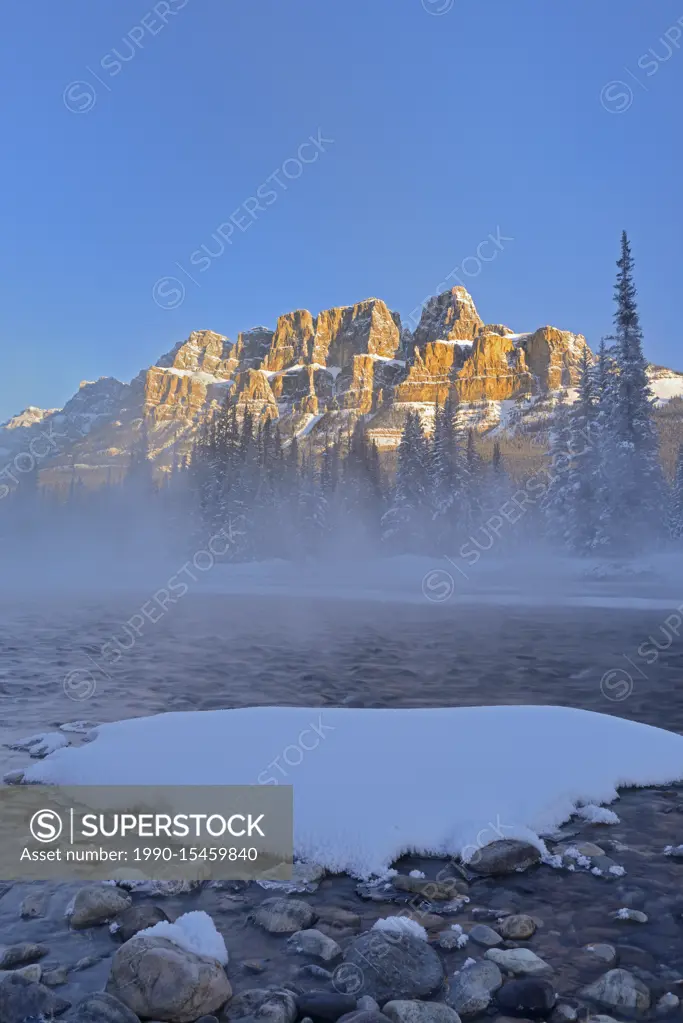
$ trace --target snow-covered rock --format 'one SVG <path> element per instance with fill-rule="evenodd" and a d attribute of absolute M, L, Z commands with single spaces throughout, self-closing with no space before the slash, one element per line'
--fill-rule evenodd
<path fill-rule="evenodd" d="M 231 997 L 232 989 L 222 965 L 213 957 L 207 958 L 182 948 L 176 942 L 160 936 L 139 934 L 118 948 L 114 956 L 106 991 L 116 997 L 140 1017 L 176 1023 L 192 1023 L 203 1015 L 214 1013 Z"/>

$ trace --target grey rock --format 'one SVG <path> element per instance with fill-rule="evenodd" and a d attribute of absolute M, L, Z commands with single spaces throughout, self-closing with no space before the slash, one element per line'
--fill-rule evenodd
<path fill-rule="evenodd" d="M 217 1017 L 210 1015 L 204 1015 L 197 1020 L 196 1023 L 219 1023 Z"/>
<path fill-rule="evenodd" d="M 21 903 L 20 914 L 23 919 L 31 919 L 44 917 L 47 909 L 47 898 L 42 892 L 34 892 L 27 895 Z"/>
<path fill-rule="evenodd" d="M 536 930 L 536 923 L 530 916 L 522 914 L 514 914 L 506 917 L 498 923 L 497 929 L 503 938 L 511 940 L 526 940 L 532 936 Z"/>
<path fill-rule="evenodd" d="M 0 976 L 0 1020 L 4 1023 L 20 1023 L 32 1017 L 50 1018 L 66 1011 L 71 1006 L 71 1002 L 57 995 L 44 985 L 30 981 L 13 972 Z"/>
<path fill-rule="evenodd" d="M 328 970 L 316 964 L 306 964 L 298 968 L 297 975 L 302 976 L 312 976 L 327 981 L 333 981 L 333 974 Z"/>
<path fill-rule="evenodd" d="M 72 968 L 72 972 L 79 972 L 87 969 L 95 965 L 101 961 L 102 956 L 95 954 L 83 957 L 79 960 L 76 963 Z"/>
<path fill-rule="evenodd" d="M 540 861 L 541 855 L 537 848 L 528 843 L 510 839 L 504 839 L 489 844 L 477 850 L 473 858 L 467 863 L 467 867 L 473 872 L 483 875 L 497 875 L 523 871 L 536 864 Z"/>
<path fill-rule="evenodd" d="M 380 1008 L 377 1002 L 370 995 L 362 995 L 357 1000 L 357 1009 L 364 1011 L 372 1011 L 379 1012 Z"/>
<path fill-rule="evenodd" d="M 612 858 L 606 855 L 592 857 L 592 867 L 600 870 L 604 876 L 608 878 L 619 876 L 620 872 L 618 870 L 616 874 L 611 874 L 610 872 L 612 868 L 618 868 L 619 864 Z"/>
<path fill-rule="evenodd" d="M 390 1023 L 389 1018 L 380 1011 L 370 1010 L 366 1010 L 358 1011 L 358 1010 L 340 1017 L 338 1023 Z"/>
<path fill-rule="evenodd" d="M 482 907 L 472 907 L 470 911 L 472 918 L 479 921 L 484 920 L 498 920 L 502 917 L 506 917 L 510 914 L 502 910 Z"/>
<path fill-rule="evenodd" d="M 332 961 L 342 955 L 342 950 L 336 941 L 315 929 L 308 929 L 295 932 L 286 942 L 287 950 L 296 953 L 314 956 L 319 958 L 326 962 Z"/>
<path fill-rule="evenodd" d="M 251 959 L 242 961 L 242 967 L 249 972 L 259 974 L 265 972 L 268 968 L 268 960 L 264 959 Z"/>
<path fill-rule="evenodd" d="M 500 934 L 487 925 L 482 923 L 477 923 L 468 932 L 470 939 L 479 944 L 488 947 L 494 947 L 501 944 L 503 940 Z"/>
<path fill-rule="evenodd" d="M 316 922 L 316 927 L 329 936 L 335 938 L 339 936 L 345 936 L 361 929 L 361 918 L 359 914 L 337 906 L 324 906 L 316 908 L 318 914 Z"/>
<path fill-rule="evenodd" d="M 270 933 L 292 933 L 309 928 L 315 922 L 316 914 L 309 905 L 301 900 L 276 897 L 264 900 L 256 909 L 252 916 L 253 921 Z"/>
<path fill-rule="evenodd" d="M 680 1000 L 678 996 L 670 992 L 667 992 L 659 998 L 656 1004 L 656 1013 L 663 1015 L 676 1010 L 680 1005 Z"/>
<path fill-rule="evenodd" d="M 116 997 L 103 992 L 98 992 L 89 995 L 80 1003 L 69 1017 L 69 1023 L 139 1023 L 138 1016 Z"/>
<path fill-rule="evenodd" d="M 496 1016 L 495 1023 L 531 1023 L 531 1021 L 528 1021 L 523 1017 Z"/>
<path fill-rule="evenodd" d="M 465 1016 L 475 1015 L 486 1010 L 491 1002 L 493 993 L 502 985 L 502 975 L 495 963 L 481 960 L 461 969 L 451 981 L 446 999 L 447 1003 L 459 1014 Z"/>
<path fill-rule="evenodd" d="M 42 958 L 49 953 L 49 947 L 43 944 L 29 943 L 20 943 L 15 945 L 0 947 L 0 970 L 7 970 L 26 963 L 30 963 Z"/>
<path fill-rule="evenodd" d="M 345 952 L 344 965 L 335 971 L 335 983 L 346 993 L 356 995 L 369 994 L 381 1005 L 388 1001 L 416 998 L 426 998 L 440 988 L 444 979 L 444 966 L 436 952 L 424 941 L 406 933 L 394 934 L 384 931 L 371 931 L 359 936 Z"/>
<path fill-rule="evenodd" d="M 505 983 L 496 993 L 496 1001 L 503 1010 L 511 1015 L 529 1018 L 545 1017 L 554 1008 L 556 1001 L 556 996 L 553 985 L 549 981 L 535 978 L 526 978 Z"/>
<path fill-rule="evenodd" d="M 294 1023 L 298 1015 L 297 1000 L 292 992 L 282 987 L 248 989 L 237 994 L 227 1007 L 226 1014 L 230 1020 L 245 1019 L 261 1020 L 265 1023 Z"/>
<path fill-rule="evenodd" d="M 232 990 L 225 972 L 217 961 L 186 951 L 164 938 L 146 935 L 137 935 L 119 947 L 114 956 L 106 990 L 119 999 L 138 1016 L 177 1023 L 192 1023 L 203 1014 L 211 1014 L 230 998 Z"/>
<path fill-rule="evenodd" d="M 42 966 L 38 963 L 34 963 L 18 968 L 12 971 L 28 980 L 35 982 L 41 981 L 42 973 Z"/>
<path fill-rule="evenodd" d="M 605 943 L 596 943 L 584 946 L 584 951 L 596 959 L 608 966 L 614 966 L 617 961 L 617 952 L 613 945 Z"/>
<path fill-rule="evenodd" d="M 460 1018 L 457 1012 L 450 1006 L 439 1002 L 427 1002 L 411 1000 L 396 1000 L 384 1004 L 383 1013 L 394 1023 L 460 1023 Z"/>
<path fill-rule="evenodd" d="M 605 850 L 598 845 L 589 841 L 576 843 L 575 847 L 580 854 L 591 858 L 605 855 Z"/>
<path fill-rule="evenodd" d="M 567 1003 L 561 1003 L 556 1005 L 550 1018 L 552 1023 L 574 1023 L 578 1018 L 578 1013 L 576 1009 Z"/>
<path fill-rule="evenodd" d="M 397 875 L 391 879 L 394 887 L 399 890 L 421 895 L 424 899 L 439 901 L 449 901 L 460 892 L 458 880 L 454 878 L 443 882 L 439 882 L 426 878 L 419 878 L 406 875 Z"/>
<path fill-rule="evenodd" d="M 131 905 L 115 918 L 113 925 L 116 935 L 123 943 L 129 940 L 139 931 L 151 927 L 158 923 L 169 919 L 164 910 L 158 906 L 150 903 L 140 903 L 135 905 Z"/>
<path fill-rule="evenodd" d="M 296 1002 L 299 1014 L 310 1017 L 316 1023 L 336 1023 L 342 1016 L 354 1012 L 357 1007 L 356 999 L 351 996 L 338 993 L 316 992 L 310 992 L 297 997 Z"/>
<path fill-rule="evenodd" d="M 59 966 L 47 971 L 43 972 L 41 980 L 43 984 L 52 987 L 60 986 L 66 983 L 68 978 L 67 968 L 63 966 Z"/>
<path fill-rule="evenodd" d="M 116 887 L 104 885 L 92 885 L 80 889 L 67 911 L 67 917 L 72 928 L 81 929 L 105 923 L 118 915 L 131 905 L 132 899 Z"/>
<path fill-rule="evenodd" d="M 548 964 L 529 949 L 523 948 L 499 949 L 491 948 L 485 954 L 485 958 L 494 962 L 503 970 L 516 976 L 534 976 L 551 972 L 551 968 Z"/>
<path fill-rule="evenodd" d="M 583 996 L 609 1009 L 617 1009 L 623 1012 L 646 1012 L 650 1006 L 651 999 L 649 990 L 645 984 L 626 969 L 612 969 L 603 975 L 590 985 L 584 988 L 582 992 Z"/>
<path fill-rule="evenodd" d="M 639 910 L 624 907 L 612 914 L 613 919 L 621 921 L 638 923 L 643 924 L 648 922 L 648 915 Z"/>

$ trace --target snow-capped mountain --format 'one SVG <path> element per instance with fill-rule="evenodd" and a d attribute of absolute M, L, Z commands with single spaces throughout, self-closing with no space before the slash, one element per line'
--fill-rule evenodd
<path fill-rule="evenodd" d="M 161 470 L 189 452 L 196 430 L 209 412 L 231 395 L 241 409 L 278 419 L 285 440 L 295 435 L 314 445 L 350 430 L 361 415 L 380 450 L 396 448 L 409 409 L 417 409 L 429 428 L 436 407 L 451 392 L 459 398 L 466 421 L 480 431 L 512 431 L 528 425 L 535 429 L 550 415 L 557 391 L 567 388 L 570 401 L 586 344 L 584 336 L 550 326 L 518 333 L 503 324 L 484 324 L 467 290 L 456 287 L 427 301 L 415 332 L 411 334 L 382 300 L 374 298 L 349 306 L 326 309 L 314 317 L 307 309 L 282 314 L 273 330 L 262 326 L 240 333 L 235 342 L 210 330 L 195 331 L 128 384 L 109 378 L 83 383 L 62 410 L 27 409 L 0 427 L 0 451 L 6 456 L 26 449 L 32 438 L 50 430 L 56 438 L 54 450 L 41 466 L 43 481 L 57 483 L 76 472 L 85 482 L 124 474 L 133 450 L 141 444 Z M 683 374 L 653 366 L 650 372 L 654 392 L 661 403 L 683 393 Z"/>

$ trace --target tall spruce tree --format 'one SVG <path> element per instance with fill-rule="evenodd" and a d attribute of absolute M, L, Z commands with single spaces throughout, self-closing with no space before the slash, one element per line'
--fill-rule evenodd
<path fill-rule="evenodd" d="M 547 468 L 547 483 L 541 499 L 541 509 L 545 522 L 546 531 L 551 542 L 563 546 L 569 544 L 570 528 L 570 475 L 572 438 L 570 413 L 564 392 L 561 392 L 555 407 L 552 426 L 549 435 L 549 464 Z"/>
<path fill-rule="evenodd" d="M 424 550 L 428 518 L 429 468 L 429 450 L 419 413 L 411 409 L 408 413 L 399 447 L 396 476 L 390 507 L 382 519 L 382 537 L 398 551 L 416 553 Z"/>
<path fill-rule="evenodd" d="M 569 446 L 568 485 L 562 492 L 567 501 L 565 517 L 566 527 L 566 542 L 571 549 L 580 553 L 592 552 L 605 541 L 601 523 L 600 492 L 600 446 L 597 389 L 599 385 L 587 348 L 583 349 L 577 399 L 571 411 L 568 442 Z"/>
<path fill-rule="evenodd" d="M 643 353 L 643 338 L 636 301 L 636 290 L 633 278 L 633 260 L 627 234 L 623 232 L 615 293 L 616 310 L 614 318 L 615 330 L 613 351 L 614 369 L 607 377 L 605 392 L 601 397 L 604 424 L 602 468 L 606 506 L 602 508 L 603 518 L 609 521 L 609 535 L 613 548 L 625 554 L 638 550 L 661 534 L 664 490 L 658 454 L 658 440 L 653 419 L 653 399 L 647 374 L 647 363 Z"/>
<path fill-rule="evenodd" d="M 430 502 L 432 510 L 434 546 L 443 552 L 455 548 L 460 534 L 466 533 L 471 523 L 472 513 L 470 494 L 470 474 L 465 453 L 462 449 L 458 405 L 449 393 L 444 405 L 436 408 L 430 465 Z"/>

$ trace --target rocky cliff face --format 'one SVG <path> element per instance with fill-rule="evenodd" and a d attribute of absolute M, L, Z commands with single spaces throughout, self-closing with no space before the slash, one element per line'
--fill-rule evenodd
<path fill-rule="evenodd" d="M 498 423 L 501 402 L 541 395 L 576 384 L 585 341 L 583 337 L 549 326 L 518 335 L 502 324 L 484 324 L 468 291 L 458 286 L 427 301 L 414 335 L 401 326 L 400 317 L 377 298 L 324 311 L 315 316 L 302 309 L 280 316 L 274 330 L 259 326 L 239 334 L 236 342 L 209 330 L 194 332 L 127 385 L 110 379 L 84 384 L 63 410 L 36 416 L 31 411 L 0 428 L 0 447 L 11 432 L 13 449 L 22 435 L 56 419 L 66 425 L 67 442 L 48 467 L 53 474 L 97 469 L 100 476 L 111 468 L 123 473 L 133 448 L 143 434 L 151 456 L 162 468 L 189 451 L 198 426 L 211 411 L 231 396 L 242 410 L 279 420 L 284 438 L 297 434 L 314 445 L 324 443 L 326 437 L 350 430 L 358 417 L 365 416 L 369 432 L 383 449 L 397 446 L 408 409 L 418 407 L 429 426 L 435 406 L 452 394 L 472 412 L 471 420 L 485 430 Z"/>

